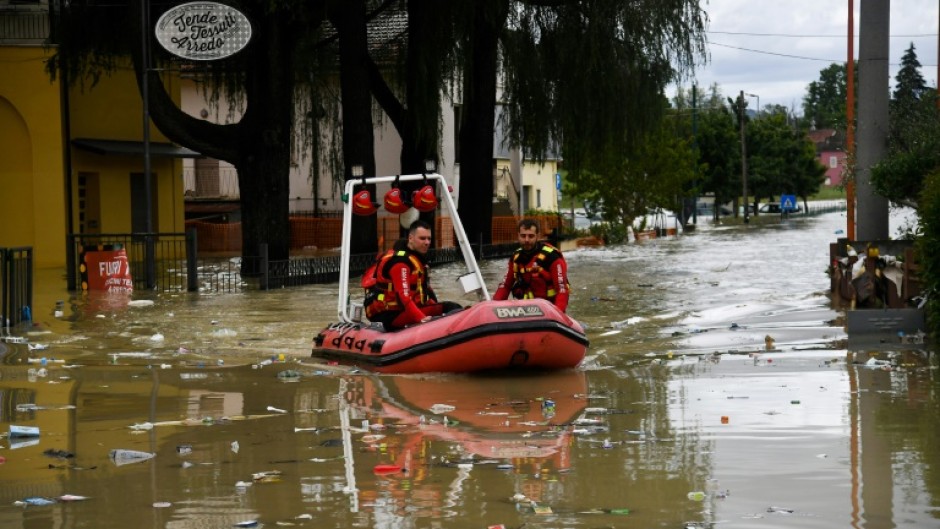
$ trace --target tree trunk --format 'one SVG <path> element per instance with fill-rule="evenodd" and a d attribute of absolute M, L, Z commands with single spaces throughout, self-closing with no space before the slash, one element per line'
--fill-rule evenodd
<path fill-rule="evenodd" d="M 290 29 L 291 16 L 286 10 L 250 16 L 253 32 L 252 43 L 240 53 L 246 54 L 245 93 L 246 111 L 239 122 L 231 125 L 218 125 L 190 116 L 179 109 L 167 92 L 156 71 L 149 71 L 148 86 L 150 115 L 157 126 L 170 140 L 198 151 L 203 154 L 233 163 L 238 173 L 242 212 L 243 274 L 252 275 L 258 272 L 261 244 L 266 242 L 268 260 L 288 260 L 290 247 L 289 191 L 290 152 L 294 119 L 294 33 Z M 139 77 L 144 68 L 141 54 L 134 53 L 134 64 Z M 132 3 L 132 11 L 138 12 Z"/>
<path fill-rule="evenodd" d="M 352 166 L 361 165 L 364 176 L 375 176 L 374 133 L 372 114 L 372 103 L 367 66 L 368 58 L 365 3 L 361 0 L 339 2 L 330 18 L 339 35 L 340 65 L 340 77 L 342 108 L 343 155 L 345 181 L 352 179 Z M 376 253 L 378 249 L 376 215 L 366 217 L 353 215 L 350 253 Z M 375 185 L 369 187 L 375 200 L 380 200 L 375 195 Z"/>
<path fill-rule="evenodd" d="M 289 260 L 290 240 L 289 209 L 289 190 L 290 152 L 294 117 L 293 42 L 289 32 L 282 30 L 289 25 L 289 15 L 281 11 L 261 19 L 257 45 L 250 49 L 250 65 L 246 74 L 247 109 L 239 125 L 239 157 L 234 163 L 237 169 L 242 205 L 242 227 L 243 255 L 247 258 L 259 255 L 260 244 L 267 243 L 269 260 Z"/>
<path fill-rule="evenodd" d="M 499 35 L 508 14 L 508 3 L 504 0 L 481 0 L 474 3 L 474 18 L 467 47 L 470 59 L 464 62 L 470 66 L 464 75 L 462 118 L 459 135 L 461 159 L 460 203 L 458 207 L 468 239 L 472 243 L 491 244 L 494 158 L 494 133 L 496 114 L 497 60 Z"/>

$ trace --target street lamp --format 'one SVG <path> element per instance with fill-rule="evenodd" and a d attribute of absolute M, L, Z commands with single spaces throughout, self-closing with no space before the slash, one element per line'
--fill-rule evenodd
<path fill-rule="evenodd" d="M 743 203 L 743 207 L 744 213 L 743 220 L 745 224 L 749 223 L 748 193 L 747 176 L 746 138 L 744 113 L 745 103 L 745 92 L 741 91 L 737 102 L 739 113 L 739 119 L 741 151 L 741 172 Z"/>
<path fill-rule="evenodd" d="M 744 95 L 749 97 L 753 97 L 757 99 L 757 105 L 756 110 L 758 120 L 760 117 L 761 110 L 760 103 L 760 96 L 755 94 L 745 93 Z"/>

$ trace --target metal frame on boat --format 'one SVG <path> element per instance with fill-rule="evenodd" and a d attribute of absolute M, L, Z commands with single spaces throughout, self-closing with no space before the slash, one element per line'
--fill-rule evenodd
<path fill-rule="evenodd" d="M 339 287 L 337 310 L 339 321 L 328 325 L 313 340 L 312 356 L 359 366 L 372 371 L 386 373 L 458 372 L 463 373 L 506 369 L 549 370 L 573 368 L 583 360 L 588 342 L 581 325 L 545 299 L 496 301 L 491 298 L 457 212 L 450 188 L 440 173 L 361 178 L 346 182 Z M 349 284 L 351 234 L 354 194 L 361 185 L 417 181 L 439 184 L 438 203 L 444 213 L 450 216 L 466 269 L 460 277 L 461 286 L 466 294 L 475 292 L 480 300 L 472 306 L 437 317 L 428 322 L 389 332 L 380 324 L 362 322 L 362 303 L 351 295 Z M 365 211 L 372 209 L 367 197 Z"/>
<path fill-rule="evenodd" d="M 460 279 L 466 293 L 477 291 L 481 300 L 491 300 L 490 296 L 485 286 L 480 269 L 473 253 L 461 222 L 457 214 L 457 209 L 447 183 L 442 175 L 436 173 L 393 176 L 371 177 L 347 181 L 344 189 L 345 197 L 352 197 L 356 188 L 364 184 L 379 184 L 397 182 L 429 181 L 438 183 L 446 192 L 440 194 L 441 206 L 452 219 L 454 229 L 467 271 Z M 349 271 L 351 244 L 352 209 L 350 200 L 344 205 L 338 304 L 338 315 L 341 322 L 350 323 L 361 319 L 357 313 L 360 306 L 353 305 L 349 295 Z"/>

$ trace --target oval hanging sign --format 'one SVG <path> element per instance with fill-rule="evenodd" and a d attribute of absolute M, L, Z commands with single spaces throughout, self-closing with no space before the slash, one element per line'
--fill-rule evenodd
<path fill-rule="evenodd" d="M 193 2 L 177 6 L 165 12 L 158 20 L 155 29 L 155 34 L 158 41 L 167 51 L 180 57 L 193 60 L 212 60 L 221 59 L 232 55 L 243 49 L 248 43 L 252 33 L 250 23 L 245 15 L 230 6 L 212 2 Z"/>

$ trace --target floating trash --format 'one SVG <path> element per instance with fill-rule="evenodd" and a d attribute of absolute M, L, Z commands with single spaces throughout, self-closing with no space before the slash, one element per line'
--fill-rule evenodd
<path fill-rule="evenodd" d="M 399 465 L 389 464 L 380 464 L 373 467 L 373 473 L 379 475 L 383 475 L 392 474 L 402 472 L 405 470 Z"/>
<path fill-rule="evenodd" d="M 295 370 L 282 370 L 277 373 L 277 378 L 283 381 L 295 381 L 299 380 L 302 376 L 300 372 Z"/>
<path fill-rule="evenodd" d="M 266 471 L 253 474 L 253 481 L 256 483 L 275 483 L 281 481 L 281 475 L 280 471 Z"/>
<path fill-rule="evenodd" d="M 429 409 L 432 413 L 437 414 L 442 414 L 454 411 L 456 409 L 455 406 L 444 404 L 433 404 Z"/>
<path fill-rule="evenodd" d="M 386 436 L 382 434 L 372 434 L 368 435 L 364 435 L 361 439 L 362 442 L 369 444 L 374 443 L 380 440 L 385 438 Z"/>
<path fill-rule="evenodd" d="M 9 438 L 33 437 L 37 437 L 40 435 L 40 431 L 39 427 L 31 426 L 9 425 Z"/>
<path fill-rule="evenodd" d="M 46 506 L 55 504 L 57 502 L 53 499 L 41 497 L 30 497 L 19 501 L 14 502 L 14 505 L 23 506 Z"/>
<path fill-rule="evenodd" d="M 64 450 L 48 449 L 43 452 L 45 456 L 54 458 L 63 459 L 74 458 L 75 454 Z"/>
<path fill-rule="evenodd" d="M 156 454 L 148 452 L 123 449 L 114 449 L 109 452 L 109 456 L 113 463 L 117 466 L 142 462 L 153 458 Z"/>
<path fill-rule="evenodd" d="M 692 491 L 687 494 L 688 499 L 690 500 L 699 502 L 704 501 L 705 497 L 705 493 L 702 491 Z"/>
<path fill-rule="evenodd" d="M 153 508 L 167 508 L 171 507 L 172 504 L 169 502 L 157 502 L 153 503 Z"/>
<path fill-rule="evenodd" d="M 90 498 L 86 496 L 67 494 L 55 498 L 61 502 L 70 502 L 85 501 Z"/>

